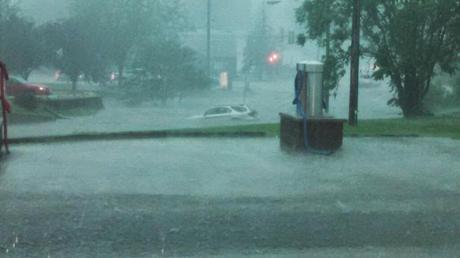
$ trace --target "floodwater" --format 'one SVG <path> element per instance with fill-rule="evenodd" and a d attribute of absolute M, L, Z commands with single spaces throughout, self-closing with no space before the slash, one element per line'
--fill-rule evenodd
<path fill-rule="evenodd" d="M 233 91 L 226 91 L 215 89 L 184 98 L 181 102 L 174 100 L 169 102 L 166 106 L 156 105 L 152 103 L 145 103 L 135 106 L 128 106 L 112 98 L 104 98 L 105 109 L 92 116 L 77 117 L 39 124 L 11 125 L 9 132 L 12 137 L 62 135 L 92 132 L 109 132 L 195 128 L 215 126 L 279 122 L 279 112 L 293 112 L 295 107 L 291 104 L 294 96 L 293 81 L 288 79 L 269 82 L 257 82 L 251 83 L 250 90 L 244 98 L 244 82 L 235 82 Z M 389 118 L 400 117 L 400 111 L 396 108 L 387 106 L 386 102 L 391 96 L 389 89 L 383 82 L 372 82 L 365 85 L 360 92 L 360 111 L 359 115 L 361 119 L 378 118 Z M 246 103 L 258 112 L 259 118 L 253 121 L 237 121 L 229 119 L 215 120 L 190 120 L 189 117 L 203 114 L 208 109 L 221 105 L 232 105 Z M 340 118 L 348 118 L 348 91 L 345 78 L 336 98 L 331 97 L 331 104 L 330 115 Z M 81 85 L 86 89 L 100 90 L 99 86 Z"/>
<path fill-rule="evenodd" d="M 419 255 L 429 253 L 441 257 L 454 257 L 460 254 L 460 199 L 459 160 L 460 142 L 446 139 L 416 138 L 346 138 L 343 149 L 331 156 L 307 155 L 290 155 L 280 151 L 277 139 L 177 139 L 87 142 L 43 145 L 14 145 L 12 154 L 3 160 L 0 175 L 0 252 L 11 257 L 28 255 L 44 257 L 93 257 L 224 256 L 229 257 L 276 256 L 299 257 L 310 254 L 320 257 L 336 256 L 365 257 L 381 254 L 383 258 L 404 254 L 405 257 L 425 257 Z"/>
<path fill-rule="evenodd" d="M 45 145 L 13 146 L 13 152 L 4 168 L 7 172 L 1 179 L 2 190 L 20 192 L 65 192 L 75 194 L 125 193 L 138 194 L 160 194 L 245 197 L 243 196 L 274 197 L 310 194 L 333 193 L 365 186 L 376 195 L 386 181 L 396 180 L 402 185 L 406 182 L 408 189 L 400 189 L 408 192 L 410 184 L 422 184 L 427 192 L 432 188 L 455 191 L 460 190 L 460 181 L 450 180 L 458 176 L 460 145 L 459 141 L 414 138 L 378 139 L 361 139 L 347 138 L 343 149 L 332 156 L 304 155 L 288 155 L 279 151 L 277 139 L 176 139 L 160 140 L 106 141 L 90 143 L 76 143 Z M 403 153 L 405 159 L 400 159 Z M 384 194 L 393 194 L 389 191 Z"/>

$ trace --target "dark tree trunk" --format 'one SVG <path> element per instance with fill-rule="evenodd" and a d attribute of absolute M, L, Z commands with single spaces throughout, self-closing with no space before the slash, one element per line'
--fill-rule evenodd
<path fill-rule="evenodd" d="M 400 99 L 402 105 L 401 106 L 405 117 L 413 117 L 422 115 L 423 113 L 422 97 L 425 86 L 422 82 L 421 68 L 418 61 L 419 38 L 417 17 L 412 17 L 408 22 L 410 37 L 407 43 L 410 45 L 409 52 L 402 55 L 405 60 L 403 64 L 404 78 L 404 90 L 403 99 Z"/>
<path fill-rule="evenodd" d="M 404 81 L 404 88 L 402 96 L 402 99 L 400 99 L 400 105 L 403 111 L 404 117 L 412 117 L 419 116 L 423 114 L 423 107 L 421 95 L 422 91 L 422 85 L 418 81 L 415 67 L 411 67 L 409 71 L 406 75 Z"/>

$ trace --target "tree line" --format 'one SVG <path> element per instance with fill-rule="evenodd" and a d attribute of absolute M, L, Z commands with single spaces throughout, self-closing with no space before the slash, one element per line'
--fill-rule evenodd
<path fill-rule="evenodd" d="M 77 83 L 82 76 L 89 81 L 104 84 L 109 80 L 111 72 L 116 71 L 117 83 L 119 91 L 124 91 L 126 96 L 144 96 L 149 95 L 165 100 L 178 95 L 182 96 L 191 90 L 208 87 L 209 82 L 200 64 L 200 58 L 195 52 L 181 44 L 179 33 L 188 28 L 187 23 L 182 14 L 179 1 L 157 0 L 93 0 L 89 1 L 69 0 L 69 17 L 64 19 L 37 25 L 31 20 L 21 15 L 20 9 L 10 0 L 0 0 L 0 55 L 8 65 L 11 71 L 27 79 L 32 71 L 41 66 L 48 66 L 58 69 L 67 76 L 72 83 L 73 89 L 77 89 Z M 131 76 L 134 70 L 138 71 L 135 76 Z"/>

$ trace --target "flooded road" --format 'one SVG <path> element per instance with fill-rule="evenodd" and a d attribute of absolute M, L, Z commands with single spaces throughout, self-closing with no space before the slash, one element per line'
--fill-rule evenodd
<path fill-rule="evenodd" d="M 442 257 L 458 256 L 460 241 L 460 186 L 458 177 L 460 141 L 423 138 L 370 139 L 347 138 L 343 149 L 332 156 L 315 156 L 289 155 L 279 151 L 277 139 L 264 139 L 177 139 L 130 141 L 113 141 L 14 146 L 12 155 L 3 160 L 0 175 L 0 251 L 8 257 L 21 257 L 29 255 L 40 257 L 95 257 L 223 256 L 270 255 L 282 252 L 297 257 L 317 251 L 318 256 L 332 252 L 340 256 L 361 254 L 363 258 L 368 250 L 391 255 L 402 249 L 408 257 L 420 257 L 421 250 L 427 250 Z"/>
<path fill-rule="evenodd" d="M 249 92 L 245 95 L 244 82 L 236 82 L 232 91 L 225 91 L 218 89 L 214 89 L 186 97 L 182 101 L 172 100 L 165 106 L 152 103 L 142 103 L 136 106 L 128 106 L 112 98 L 104 98 L 105 109 L 92 116 L 77 117 L 38 124 L 12 125 L 9 131 L 12 138 L 20 137 L 60 135 L 65 135 L 77 133 L 135 131 L 192 128 L 261 123 L 274 123 L 279 122 L 279 112 L 293 113 L 295 109 L 291 103 L 294 97 L 293 82 L 289 80 L 279 80 L 281 81 L 252 83 Z M 360 115 L 361 119 L 401 117 L 397 108 L 387 106 L 386 102 L 391 96 L 387 86 L 381 82 L 376 82 L 361 90 Z M 259 115 L 257 120 L 241 121 L 229 119 L 211 120 L 198 120 L 188 119 L 192 116 L 201 115 L 207 110 L 216 106 L 225 105 L 236 105 L 242 103 L 246 104 L 257 111 Z M 340 118 L 348 118 L 348 92 L 345 81 L 340 89 L 336 98 L 332 97 L 330 115 Z M 100 88 L 87 86 L 87 89 L 101 90 Z"/>

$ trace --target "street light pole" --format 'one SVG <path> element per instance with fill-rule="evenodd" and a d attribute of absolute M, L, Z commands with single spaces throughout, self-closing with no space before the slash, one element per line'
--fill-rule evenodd
<path fill-rule="evenodd" d="M 211 6 L 211 0 L 207 0 L 207 52 L 207 72 L 209 79 L 211 76 Z"/>
<path fill-rule="evenodd" d="M 353 7 L 352 37 L 351 58 L 351 65 L 350 88 L 349 116 L 349 124 L 352 126 L 357 126 L 358 122 L 358 106 L 359 84 L 359 66 L 360 44 L 360 32 L 361 10 L 361 5 L 360 0 L 354 0 Z"/>

